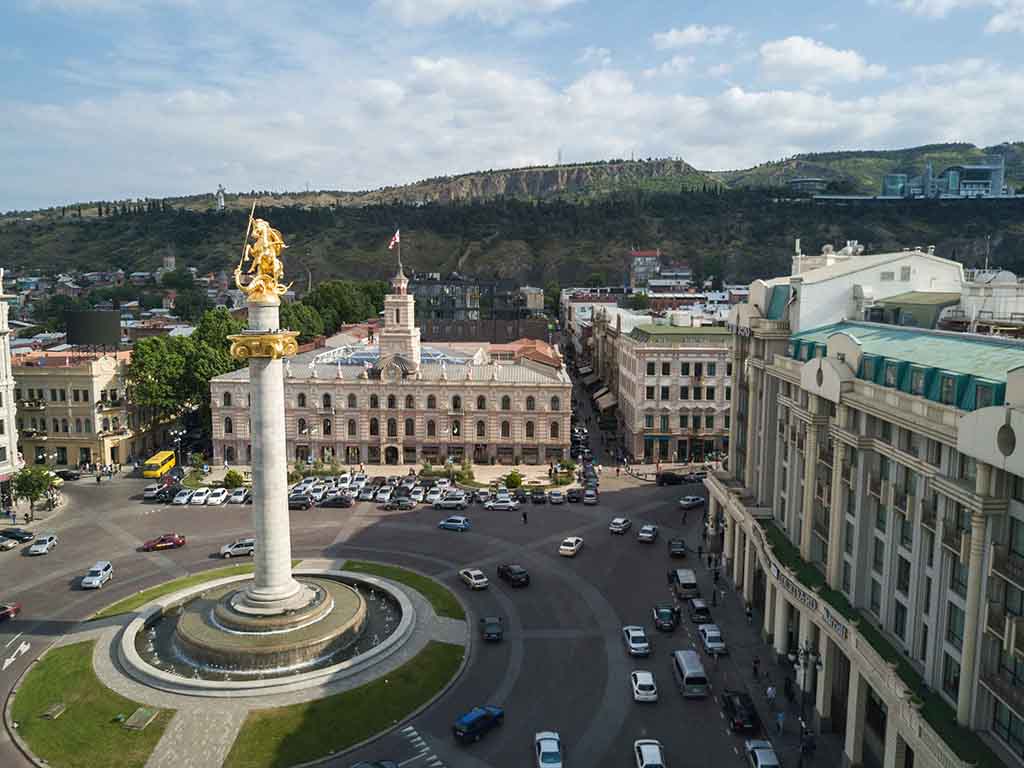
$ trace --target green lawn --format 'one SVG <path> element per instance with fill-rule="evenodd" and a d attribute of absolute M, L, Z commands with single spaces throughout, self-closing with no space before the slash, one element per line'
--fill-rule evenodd
<path fill-rule="evenodd" d="M 347 748 L 383 731 L 404 718 L 439 692 L 455 674 L 463 658 L 464 648 L 459 645 L 431 642 L 417 656 L 385 677 L 352 690 L 316 701 L 254 712 L 248 716 L 224 764 L 225 768 L 282 768 L 320 758 Z"/>
<path fill-rule="evenodd" d="M 438 615 L 457 619 L 465 620 L 465 613 L 460 603 L 449 590 L 432 579 L 396 566 L 353 560 L 347 560 L 343 569 L 378 576 L 404 584 L 421 593 L 431 604 Z"/>
<path fill-rule="evenodd" d="M 13 706 L 13 718 L 18 724 L 18 732 L 35 755 L 56 768 L 130 768 L 144 765 L 173 715 L 174 710 L 165 710 L 141 732 L 128 731 L 113 719 L 119 715 L 130 716 L 139 705 L 104 687 L 92 670 L 93 642 L 84 642 L 54 649 L 32 668 L 17 693 Z M 56 721 L 39 717 L 53 703 L 63 703 L 67 709 Z"/>

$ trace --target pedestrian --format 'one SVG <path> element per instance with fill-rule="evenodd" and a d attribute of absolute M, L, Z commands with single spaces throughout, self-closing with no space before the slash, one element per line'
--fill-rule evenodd
<path fill-rule="evenodd" d="M 712 589 L 711 595 L 712 599 L 712 607 L 717 607 L 717 591 L 716 589 Z"/>
<path fill-rule="evenodd" d="M 101 483 L 101 476 L 98 472 L 96 475 L 96 483 L 99 484 Z"/>
<path fill-rule="evenodd" d="M 709 570 L 713 567 L 713 555 L 709 554 L 707 558 L 707 566 Z"/>
<path fill-rule="evenodd" d="M 748 621 L 748 625 L 752 623 L 752 606 L 748 603 L 745 608 L 747 621 Z M 717 576 L 717 570 L 716 572 L 716 578 Z M 717 577 L 716 580 L 717 582 Z"/>
<path fill-rule="evenodd" d="M 775 687 L 770 684 L 766 691 L 766 697 L 771 708 L 772 706 L 773 708 L 777 692 Z"/>
<path fill-rule="evenodd" d="M 716 567 L 713 572 L 713 580 L 716 585 L 719 581 L 719 569 Z M 749 620 L 749 607 L 748 609 L 748 622 Z"/>
<path fill-rule="evenodd" d="M 620 466 L 616 466 L 616 477 L 619 477 L 620 475 Z"/>
<path fill-rule="evenodd" d="M 17 516 L 16 517 L 16 512 L 13 508 L 10 510 L 10 514 L 12 525 L 17 523 L 16 522 Z"/>
<path fill-rule="evenodd" d="M 784 710 L 780 710 L 776 716 L 776 726 L 778 734 L 782 734 L 784 730 L 785 713 Z"/>
<path fill-rule="evenodd" d="M 682 523 L 686 525 L 687 519 L 687 510 L 684 509 L 682 517 Z"/>
<path fill-rule="evenodd" d="M 759 668 L 760 662 L 759 657 L 755 655 L 752 661 L 752 669 L 755 680 L 759 678 Z"/>
<path fill-rule="evenodd" d="M 708 531 L 706 527 L 705 526 L 702 530 L 702 539 L 705 543 L 706 542 L 708 537 Z"/>
<path fill-rule="evenodd" d="M 522 520 L 524 525 L 528 524 L 528 518 L 527 511 L 524 509 L 522 512 Z"/>
<path fill-rule="evenodd" d="M 703 547 L 702 545 L 698 545 L 698 559 L 701 559 L 703 556 Z"/>

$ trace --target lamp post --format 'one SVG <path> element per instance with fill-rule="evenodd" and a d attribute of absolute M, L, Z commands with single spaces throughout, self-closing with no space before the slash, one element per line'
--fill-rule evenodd
<path fill-rule="evenodd" d="M 804 643 L 795 653 L 791 651 L 788 655 L 789 661 L 793 664 L 797 679 L 797 683 L 800 687 L 800 713 L 801 725 L 804 721 L 805 713 L 806 684 L 812 671 L 820 670 L 822 666 L 819 654 L 814 646 L 809 643 Z"/>
<path fill-rule="evenodd" d="M 176 456 L 176 462 L 180 467 L 182 464 L 182 460 L 180 451 L 180 447 L 184 436 L 186 434 L 186 430 L 182 428 L 171 429 L 169 433 L 173 443 Z"/>

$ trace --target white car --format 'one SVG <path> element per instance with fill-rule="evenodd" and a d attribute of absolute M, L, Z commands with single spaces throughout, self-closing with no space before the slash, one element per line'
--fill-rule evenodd
<path fill-rule="evenodd" d="M 488 587 L 489 581 L 487 577 L 481 570 L 473 568 L 468 568 L 459 570 L 459 575 L 463 582 L 473 590 L 484 589 Z"/>
<path fill-rule="evenodd" d="M 222 488 L 218 488 L 210 491 L 207 497 L 206 502 L 207 505 L 216 506 L 226 504 L 229 498 L 229 493 L 227 489 Z"/>
<path fill-rule="evenodd" d="M 359 473 L 354 475 L 350 481 L 348 486 L 349 490 L 355 492 L 362 489 L 366 482 L 366 478 L 365 474 Z"/>
<path fill-rule="evenodd" d="M 435 484 L 435 487 L 441 489 L 442 491 L 446 490 L 451 486 L 451 482 L 449 478 L 438 478 Z"/>
<path fill-rule="evenodd" d="M 658 741 L 653 739 L 642 739 L 634 742 L 634 752 L 637 768 L 666 768 L 666 763 L 664 751 L 662 744 Z"/>
<path fill-rule="evenodd" d="M 631 522 L 628 518 L 622 517 L 615 517 L 610 521 L 609 528 L 609 532 L 615 534 L 625 534 L 631 527 Z"/>
<path fill-rule="evenodd" d="M 5 537 L 0 537 L 0 551 L 8 551 L 14 548 L 18 545 L 17 541 L 13 539 Z"/>
<path fill-rule="evenodd" d="M 559 733 L 551 731 L 544 731 L 535 733 L 535 752 L 537 768 L 563 768 L 563 757 Z"/>
<path fill-rule="evenodd" d="M 434 504 L 438 502 L 442 497 L 443 493 L 442 489 L 435 486 L 426 494 L 425 499 L 426 503 L 430 504 Z"/>
<path fill-rule="evenodd" d="M 434 509 L 445 509 L 449 510 L 453 509 L 461 511 L 466 509 L 468 501 L 467 497 L 459 491 L 450 491 L 443 497 L 434 503 Z"/>
<path fill-rule="evenodd" d="M 654 676 L 651 672 L 645 671 L 637 670 L 632 672 L 630 677 L 633 695 L 634 700 L 638 702 L 656 702 L 658 699 L 658 691 Z"/>
<path fill-rule="evenodd" d="M 744 750 L 750 765 L 753 768 L 780 768 L 780 762 L 770 741 L 759 739 L 754 740 L 747 740 L 744 744 Z"/>
<path fill-rule="evenodd" d="M 255 538 L 245 538 L 236 540 L 228 544 L 223 545 L 220 550 L 221 558 L 228 559 L 239 556 L 252 556 L 255 548 Z"/>
<path fill-rule="evenodd" d="M 703 506 L 705 502 L 704 498 L 700 496 L 684 496 L 679 501 L 680 509 L 687 510 Z"/>
<path fill-rule="evenodd" d="M 519 503 L 511 498 L 505 497 L 501 498 L 497 498 L 487 501 L 484 506 L 487 510 L 506 511 L 516 511 L 519 507 Z"/>
<path fill-rule="evenodd" d="M 421 487 L 414 487 L 410 493 L 410 498 L 419 503 L 424 501 L 425 495 L 424 489 Z"/>
<path fill-rule="evenodd" d="M 728 655 L 728 651 L 723 639 L 719 626 L 715 624 L 703 624 L 698 627 L 698 632 L 700 636 L 705 652 L 715 656 Z"/>
<path fill-rule="evenodd" d="M 146 486 L 143 490 L 143 500 L 152 500 L 156 498 L 159 492 L 163 488 L 163 484 L 153 484 Z"/>
<path fill-rule="evenodd" d="M 351 482 L 351 476 L 347 473 L 343 473 L 335 479 L 335 484 L 340 489 L 347 489 Z"/>
<path fill-rule="evenodd" d="M 638 625 L 627 625 L 622 628 L 623 639 L 626 649 L 630 656 L 646 656 L 650 655 L 651 647 L 644 628 Z"/>
<path fill-rule="evenodd" d="M 83 589 L 98 589 L 111 579 L 113 574 L 112 565 L 109 561 L 97 561 L 90 569 L 80 582 Z"/>
<path fill-rule="evenodd" d="M 565 503 L 566 499 L 565 494 L 560 490 L 551 490 L 548 495 L 548 499 L 550 504 L 561 504 Z"/>
<path fill-rule="evenodd" d="M 587 489 L 584 493 L 582 501 L 583 505 L 596 505 L 599 503 L 599 499 L 598 495 L 596 491 L 592 489 Z"/>
<path fill-rule="evenodd" d="M 559 555 L 569 557 L 573 557 L 583 548 L 583 541 L 582 537 L 572 536 L 564 539 L 559 546 Z"/>
<path fill-rule="evenodd" d="M 249 488 L 241 487 L 233 490 L 228 499 L 228 504 L 244 504 L 250 499 L 250 493 Z"/>
<path fill-rule="evenodd" d="M 194 490 L 185 488 L 177 492 L 172 501 L 172 505 L 188 505 L 194 492 Z"/>
<path fill-rule="evenodd" d="M 384 485 L 377 493 L 374 500 L 378 503 L 386 503 L 391 500 L 393 493 L 393 489 L 389 486 Z"/>
<path fill-rule="evenodd" d="M 189 501 L 189 504 L 194 505 L 205 505 L 210 493 L 210 488 L 198 488 L 192 495 Z"/>
<path fill-rule="evenodd" d="M 645 524 L 637 531 L 637 540 L 643 542 L 654 542 L 658 535 L 658 526 L 651 524 Z"/>
<path fill-rule="evenodd" d="M 52 533 L 48 533 L 38 537 L 28 550 L 29 555 L 45 555 L 58 545 L 58 539 L 56 535 Z"/>

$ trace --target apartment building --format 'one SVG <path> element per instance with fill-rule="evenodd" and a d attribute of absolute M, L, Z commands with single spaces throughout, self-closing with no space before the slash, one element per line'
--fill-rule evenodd
<path fill-rule="evenodd" d="M 5 504 L 11 499 L 10 478 L 19 467 L 17 445 L 15 391 L 11 360 L 9 315 L 10 307 L 9 301 L 13 296 L 6 294 L 2 281 L 3 273 L 0 269 L 0 498 Z"/>

